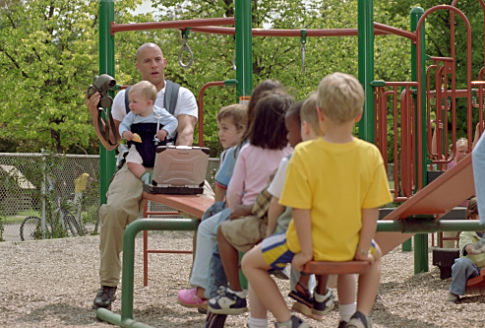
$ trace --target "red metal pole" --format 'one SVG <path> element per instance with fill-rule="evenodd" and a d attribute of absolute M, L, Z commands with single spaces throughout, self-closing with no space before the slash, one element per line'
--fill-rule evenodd
<path fill-rule="evenodd" d="M 156 22 L 139 23 L 119 24 L 111 23 L 111 35 L 117 32 L 130 31 L 140 30 L 159 29 L 165 29 L 176 28 L 183 29 L 189 27 L 205 26 L 216 25 L 234 25 L 234 20 L 233 16 L 228 18 L 211 18 L 205 19 L 183 20 L 178 21 Z"/>
<path fill-rule="evenodd" d="M 199 146 L 203 146 L 203 98 L 205 90 L 209 87 L 214 86 L 222 86 L 226 85 L 224 81 L 212 81 L 214 82 L 209 82 L 203 85 L 200 90 L 199 92 L 198 99 L 198 113 L 199 117 L 198 122 L 198 132 Z"/>

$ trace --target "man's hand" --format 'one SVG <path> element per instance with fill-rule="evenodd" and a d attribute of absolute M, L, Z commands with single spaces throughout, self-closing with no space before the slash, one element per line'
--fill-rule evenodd
<path fill-rule="evenodd" d="M 85 103 L 94 119 L 95 118 L 98 113 L 97 105 L 98 105 L 101 98 L 101 95 L 98 93 L 100 92 L 95 92 L 89 99 L 87 94 L 86 93 Z"/>

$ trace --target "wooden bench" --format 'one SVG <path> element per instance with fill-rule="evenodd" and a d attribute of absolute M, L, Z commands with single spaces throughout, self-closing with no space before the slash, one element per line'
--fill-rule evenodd
<path fill-rule="evenodd" d="M 310 261 L 303 266 L 303 272 L 311 274 L 319 274 L 317 275 L 326 274 L 359 274 L 363 273 L 368 270 L 370 264 L 366 261 L 346 261 L 342 262 Z"/>
<path fill-rule="evenodd" d="M 204 213 L 214 202 L 212 198 L 202 195 L 182 195 L 152 194 L 144 191 L 143 196 L 144 206 L 143 217 L 156 216 L 170 216 L 184 214 L 189 216 L 192 218 L 200 219 Z M 148 232 L 143 230 L 143 282 L 146 287 L 148 283 L 148 254 L 153 253 L 173 253 L 192 254 L 194 250 L 172 250 L 150 249 L 148 247 Z M 158 211 L 153 211 L 148 208 L 148 201 L 159 203 L 174 210 Z M 194 233 L 194 244 L 195 242 L 195 235 Z"/>

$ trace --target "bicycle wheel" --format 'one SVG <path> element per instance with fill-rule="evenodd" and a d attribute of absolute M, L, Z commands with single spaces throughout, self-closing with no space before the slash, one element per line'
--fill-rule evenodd
<path fill-rule="evenodd" d="M 21 224 L 20 229 L 20 237 L 22 241 L 27 240 L 29 240 L 42 239 L 41 220 L 39 217 L 32 216 L 28 216 L 30 217 L 25 218 Z"/>
<path fill-rule="evenodd" d="M 63 211 L 63 219 L 66 226 L 66 230 L 67 230 L 71 232 L 72 236 L 76 236 L 78 235 L 82 236 L 84 234 L 79 224 L 73 215 L 67 211 Z"/>

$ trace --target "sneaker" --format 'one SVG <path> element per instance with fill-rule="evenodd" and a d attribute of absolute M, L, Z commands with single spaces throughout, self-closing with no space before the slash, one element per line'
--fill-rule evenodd
<path fill-rule="evenodd" d="M 98 290 L 98 291 L 94 300 L 92 308 L 95 309 L 101 308 L 105 308 L 109 310 L 111 310 L 111 306 L 112 302 L 116 299 L 116 295 L 115 295 L 117 287 L 103 286 Z"/>
<path fill-rule="evenodd" d="M 349 321 L 344 327 L 347 328 L 371 328 L 372 326 L 370 318 L 369 318 L 362 313 L 358 311 L 357 312 L 353 314 Z"/>
<path fill-rule="evenodd" d="M 208 311 L 218 314 L 239 314 L 243 313 L 247 311 L 247 305 L 245 296 L 246 292 L 241 292 L 245 295 L 242 297 L 238 296 L 236 293 L 228 288 L 225 288 L 224 292 L 220 292 L 218 296 L 210 299 L 208 303 Z"/>
<path fill-rule="evenodd" d="M 292 315 L 290 321 L 282 323 L 276 322 L 275 325 L 276 328 L 311 328 L 308 324 L 304 322 L 300 319 L 297 317 Z"/>
<path fill-rule="evenodd" d="M 291 310 L 302 314 L 307 317 L 318 320 L 322 318 L 318 317 L 315 317 L 312 312 L 313 304 L 313 299 L 309 291 L 298 281 L 294 290 L 290 290 L 292 291 L 287 295 L 297 301 L 292 305 Z"/>
<path fill-rule="evenodd" d="M 217 314 L 216 314 L 209 312 L 206 318 L 206 321 L 205 328 L 223 328 L 227 317 L 227 315 Z"/>
<path fill-rule="evenodd" d="M 269 274 L 274 276 L 276 278 L 283 280 L 288 280 L 290 279 L 285 269 L 280 270 L 272 269 L 268 271 Z"/>
<path fill-rule="evenodd" d="M 345 328 L 347 323 L 346 321 L 342 320 L 340 322 L 339 320 L 338 328 Z"/>
<path fill-rule="evenodd" d="M 460 300 L 459 296 L 451 292 L 448 293 L 447 302 L 455 303 L 458 303 Z"/>
<path fill-rule="evenodd" d="M 200 298 L 197 294 L 197 288 L 194 288 L 190 289 L 184 289 L 178 292 L 178 303 L 186 307 L 193 308 L 197 307 L 198 308 L 203 308 L 204 306 L 203 302 L 207 303 L 207 300 L 204 298 Z"/>
<path fill-rule="evenodd" d="M 316 291 L 314 292 L 313 303 L 312 313 L 318 316 L 322 316 L 326 314 L 331 311 L 334 307 L 335 306 L 334 299 L 334 295 L 332 290 L 328 288 L 327 289 L 327 293 L 324 295 L 318 294 Z"/>

